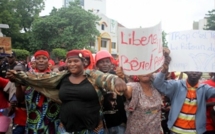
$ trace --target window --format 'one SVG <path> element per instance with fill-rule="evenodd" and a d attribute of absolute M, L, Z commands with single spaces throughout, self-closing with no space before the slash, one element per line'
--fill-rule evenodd
<path fill-rule="evenodd" d="M 90 47 L 94 47 L 95 45 L 95 43 L 94 42 L 90 42 L 89 45 Z"/>
<path fill-rule="evenodd" d="M 107 40 L 101 40 L 101 47 L 106 48 L 107 46 Z"/>
<path fill-rule="evenodd" d="M 112 42 L 112 49 L 116 49 L 116 43 L 114 42 Z"/>
<path fill-rule="evenodd" d="M 103 23 L 101 26 L 101 30 L 105 30 L 105 25 Z"/>

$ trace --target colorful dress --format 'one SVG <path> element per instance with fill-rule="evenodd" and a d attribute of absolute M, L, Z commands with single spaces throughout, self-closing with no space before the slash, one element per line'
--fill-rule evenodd
<path fill-rule="evenodd" d="M 27 114 L 26 133 L 29 134 L 42 134 L 40 133 L 47 134 L 58 134 L 57 130 L 60 122 L 59 117 L 59 112 L 60 108 L 58 104 L 45 97 L 41 94 L 30 87 L 28 87 L 25 92 L 25 97 Z"/>
<path fill-rule="evenodd" d="M 150 96 L 145 95 L 140 84 L 136 82 L 131 82 L 133 83 L 128 83 L 127 85 L 132 87 L 132 97 L 131 101 L 127 101 L 125 108 L 129 113 L 127 121 L 127 125 L 125 134 L 158 134 L 162 133 L 161 130 L 161 108 L 162 100 L 160 95 L 157 90 L 153 89 L 152 94 L 152 96 L 148 97 Z"/>

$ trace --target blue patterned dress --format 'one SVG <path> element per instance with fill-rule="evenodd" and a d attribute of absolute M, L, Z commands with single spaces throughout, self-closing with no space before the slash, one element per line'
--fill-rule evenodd
<path fill-rule="evenodd" d="M 27 114 L 26 133 L 27 134 L 59 134 L 58 130 L 59 122 L 60 124 L 59 115 L 60 106 L 56 103 L 45 97 L 41 94 L 30 87 L 28 87 L 25 92 L 25 97 Z"/>

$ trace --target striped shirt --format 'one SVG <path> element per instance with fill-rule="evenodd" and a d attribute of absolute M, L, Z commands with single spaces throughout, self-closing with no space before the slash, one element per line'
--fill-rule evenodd
<path fill-rule="evenodd" d="M 182 108 L 178 117 L 174 125 L 170 130 L 176 133 L 191 134 L 196 134 L 195 116 L 196 115 L 197 107 L 197 103 L 196 90 L 198 86 L 198 83 L 196 86 L 192 87 L 187 83 L 187 93 L 186 98 L 183 104 Z"/>

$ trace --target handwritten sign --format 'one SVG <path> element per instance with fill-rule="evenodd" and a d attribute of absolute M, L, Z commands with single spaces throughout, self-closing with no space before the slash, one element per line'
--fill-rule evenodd
<path fill-rule="evenodd" d="M 161 67 L 164 61 L 162 43 L 162 36 L 161 25 L 160 23 L 154 27 L 146 28 L 132 29 L 120 28 L 118 32 L 119 58 L 119 63 L 120 65 L 123 69 L 125 74 L 130 75 L 142 75 L 151 73 L 155 71 Z"/>
<path fill-rule="evenodd" d="M 215 72 L 215 31 L 195 30 L 191 30 L 189 31 L 177 32 L 173 32 L 169 34 L 168 46 L 171 52 L 170 55 L 172 58 L 169 68 L 169 71 L 190 71 L 211 72 Z"/>
<path fill-rule="evenodd" d="M 0 48 L 4 48 L 6 54 L 7 53 L 12 53 L 11 46 L 11 38 L 9 37 L 0 37 Z"/>

